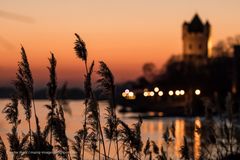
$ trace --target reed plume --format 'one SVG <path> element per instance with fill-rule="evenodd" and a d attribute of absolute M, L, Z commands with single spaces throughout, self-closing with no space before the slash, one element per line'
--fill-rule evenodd
<path fill-rule="evenodd" d="M 64 159 L 71 158 L 67 155 L 69 154 L 69 149 L 68 140 L 66 134 L 66 127 L 63 109 L 64 104 L 65 100 L 63 99 L 63 95 L 65 91 L 66 85 L 65 83 L 61 92 L 61 96 L 58 97 L 58 101 L 56 98 L 57 94 L 57 85 L 56 66 L 57 62 L 53 53 L 51 53 L 51 57 L 49 59 L 50 66 L 48 67 L 50 80 L 49 81 L 47 85 L 48 87 L 48 93 L 49 99 L 51 103 L 50 105 L 46 105 L 46 107 L 49 111 L 47 117 L 48 120 L 47 125 L 45 129 L 45 133 L 48 134 L 49 131 L 50 137 L 50 147 L 52 144 L 52 136 L 54 136 L 54 138 L 57 144 L 55 146 L 56 150 L 60 153 L 58 154 L 60 158 Z M 59 102 L 57 106 L 57 101 Z"/>
<path fill-rule="evenodd" d="M 87 51 L 85 43 L 76 32 L 75 34 L 76 38 L 75 45 L 74 49 L 78 57 L 79 58 L 83 60 L 85 65 L 86 72 L 84 84 L 85 94 L 85 106 L 83 128 L 84 132 L 87 133 L 88 133 L 86 124 L 87 112 L 86 113 L 87 107 L 87 103 L 90 96 L 90 92 L 91 88 L 87 88 L 87 87 L 92 85 L 86 83 L 90 83 L 89 78 L 89 73 L 87 63 Z M 84 159 L 84 153 L 85 143 L 87 136 L 87 134 L 83 137 L 82 155 L 82 159 Z"/>
<path fill-rule="evenodd" d="M 29 132 L 31 135 L 31 126 L 30 122 L 31 114 L 31 96 L 29 92 L 29 89 L 26 83 L 25 82 L 24 77 L 23 73 L 24 74 L 21 68 L 19 68 L 17 75 L 17 80 L 15 82 L 15 86 L 18 92 L 18 96 L 20 99 L 20 101 L 25 111 L 25 117 L 27 118 L 24 118 L 28 121 L 29 127 Z"/>
<path fill-rule="evenodd" d="M 29 144 L 28 137 L 29 139 L 29 133 L 25 135 L 23 133 L 22 140 L 20 138 L 18 134 L 18 129 L 17 131 L 18 126 L 21 122 L 20 118 L 19 120 L 18 117 L 19 113 L 18 108 L 18 100 L 16 96 L 17 95 L 13 95 L 10 103 L 6 105 L 2 112 L 6 114 L 5 117 L 7 121 L 8 119 L 9 124 L 13 125 L 10 133 L 7 133 L 8 140 L 10 148 L 10 150 L 13 154 L 13 160 L 16 160 L 27 155 L 23 152 L 26 151 Z"/>
<path fill-rule="evenodd" d="M 36 129 L 37 127 L 36 132 L 33 132 L 33 141 L 32 150 L 36 152 L 40 152 L 40 154 L 32 155 L 32 158 L 42 160 L 47 160 L 51 159 L 52 160 L 56 159 L 54 154 L 53 153 L 53 147 L 47 140 L 47 135 L 45 131 L 41 131 L 41 129 L 39 123 L 38 117 L 36 117 L 37 124 Z"/>
<path fill-rule="evenodd" d="M 47 118 L 48 120 L 48 124 L 50 132 L 50 144 L 52 144 L 52 129 L 53 117 L 55 113 L 56 103 L 56 92 L 57 88 L 56 71 L 56 66 L 57 62 L 55 58 L 53 53 L 51 53 L 51 57 L 49 59 L 50 66 L 48 67 L 50 80 L 49 81 L 47 84 L 48 88 L 48 96 L 51 103 L 50 105 L 46 105 L 46 108 L 50 110 L 49 111 Z"/>
<path fill-rule="evenodd" d="M 155 141 L 151 141 L 153 149 L 153 153 L 155 154 L 159 154 L 159 148 L 157 144 L 156 145 Z"/>
<path fill-rule="evenodd" d="M 81 146 L 82 148 L 82 143 L 83 139 L 86 135 L 86 133 L 83 129 L 79 129 L 81 130 L 77 131 L 74 137 L 74 140 L 72 148 L 74 152 L 74 154 L 73 159 L 78 160 L 82 160 L 81 153 L 82 149 Z"/>
<path fill-rule="evenodd" d="M 64 159 L 68 159 L 70 158 L 68 154 L 69 154 L 69 149 L 68 140 L 66 134 L 66 127 L 64 115 L 63 110 L 62 111 L 61 106 L 58 106 L 57 113 L 57 115 L 54 115 L 52 121 L 52 126 L 53 136 L 56 143 L 55 145 L 55 149 L 59 152 L 58 153 L 59 158 Z"/>
<path fill-rule="evenodd" d="M 75 46 L 74 48 L 76 53 L 79 58 L 86 62 L 87 60 L 87 50 L 85 42 L 83 41 L 77 33 L 75 33 L 76 38 L 77 38 L 75 42 Z"/>
<path fill-rule="evenodd" d="M 114 103 L 115 97 L 115 92 L 114 77 L 111 71 L 106 64 L 102 61 L 100 61 L 99 64 L 100 64 L 100 68 L 97 73 L 99 74 L 101 78 L 98 80 L 98 84 L 99 83 L 101 88 L 103 89 L 105 94 L 108 96 L 109 96 L 109 101 L 111 102 L 110 105 L 111 103 L 111 108 L 115 108 L 116 106 L 115 101 Z"/>
<path fill-rule="evenodd" d="M 166 143 L 169 144 L 171 141 L 170 134 L 168 126 L 163 134 L 163 138 Z"/>
<path fill-rule="evenodd" d="M 52 132 L 54 139 L 56 143 L 54 147 L 58 151 L 57 156 L 58 154 L 59 158 L 66 160 L 64 159 L 71 159 L 70 155 L 69 154 L 69 148 L 68 139 L 66 133 L 66 127 L 64 114 L 63 107 L 61 103 L 58 104 L 60 105 L 56 105 L 53 113 L 49 112 L 48 117 L 50 116 L 50 117 L 52 116 L 51 122 L 50 124 L 48 122 L 48 125 L 49 127 L 46 127 L 46 129 L 49 128 L 48 129 L 52 128 Z M 50 111 L 51 111 L 52 108 L 48 106 Z M 51 125 L 51 127 L 49 126 L 50 125 Z"/>
<path fill-rule="evenodd" d="M 18 71 L 16 74 L 16 79 L 14 82 L 15 86 L 17 90 L 17 95 L 20 100 L 21 104 L 22 104 L 25 111 L 26 120 L 28 121 L 29 132 L 30 142 L 31 144 L 31 138 L 32 138 L 31 134 L 32 132 L 30 120 L 31 118 L 31 109 L 32 105 L 31 104 L 33 101 L 35 120 L 37 126 L 37 120 L 36 122 L 37 116 L 36 111 L 33 99 L 33 81 L 32 74 L 30 68 L 25 50 L 22 46 L 21 48 L 21 56 L 22 62 L 21 60 L 18 64 Z"/>
<path fill-rule="evenodd" d="M 143 151 L 145 155 L 145 159 L 149 154 L 149 160 L 150 160 L 154 159 L 152 157 L 154 156 L 151 154 L 155 154 L 157 156 L 154 158 L 158 159 L 159 157 L 159 148 L 155 142 L 154 141 L 150 141 L 149 137 L 148 139 L 145 146 L 144 151 Z"/>
<path fill-rule="evenodd" d="M 18 100 L 16 96 L 17 95 L 13 95 L 11 99 L 11 103 L 7 104 L 2 111 L 2 113 L 6 114 L 5 117 L 5 119 L 9 121 L 10 124 L 16 125 L 21 122 L 19 121 L 21 120 L 18 120 L 19 111 L 18 110 Z"/>
<path fill-rule="evenodd" d="M 23 133 L 22 138 L 21 140 L 18 134 L 17 127 L 18 126 L 13 126 L 10 133 L 7 134 L 8 140 L 10 146 L 10 150 L 13 154 L 13 160 L 17 160 L 22 158 L 23 157 L 30 157 L 24 152 L 28 150 L 27 149 L 29 145 L 30 142 L 28 140 L 29 136 L 29 132 L 28 134 L 24 134 Z"/>
<path fill-rule="evenodd" d="M 118 127 L 119 122 L 116 116 L 116 109 L 115 94 L 115 90 L 114 77 L 111 71 L 106 64 L 102 61 L 100 61 L 100 68 L 97 73 L 99 74 L 101 78 L 96 82 L 98 82 L 100 87 L 102 88 L 104 92 L 103 92 L 108 98 L 108 105 L 106 108 L 107 113 L 105 119 L 106 117 L 106 123 L 104 129 L 105 133 L 105 137 L 110 140 L 109 145 L 108 155 L 109 157 L 111 146 L 112 139 L 116 144 L 117 158 L 118 160 L 119 158 L 118 137 L 119 136 Z"/>
<path fill-rule="evenodd" d="M 119 131 L 120 133 L 120 139 L 125 147 L 125 152 L 128 156 L 128 158 L 133 160 L 137 160 L 141 159 L 141 153 L 143 144 L 141 138 L 141 128 L 142 120 L 140 117 L 137 123 L 133 125 L 133 128 L 130 128 L 127 124 L 120 120 L 119 121 L 121 125 L 121 127 Z"/>
<path fill-rule="evenodd" d="M 85 105 L 84 120 L 83 129 L 85 132 L 88 133 L 92 141 L 91 147 L 93 150 L 95 156 L 96 143 L 98 140 L 99 144 L 99 157 L 101 153 L 100 146 L 100 142 L 101 144 L 102 142 L 105 159 L 107 159 L 106 151 L 105 146 L 104 139 L 101 127 L 99 108 L 97 101 L 93 93 L 91 81 L 92 71 L 93 73 L 94 62 L 92 62 L 92 63 L 89 69 L 88 70 L 87 57 L 87 51 L 85 43 L 80 37 L 79 35 L 75 33 L 76 39 L 74 48 L 76 53 L 78 57 L 84 61 L 86 71 L 84 84 L 85 94 Z M 85 142 L 87 137 L 84 137 L 83 142 L 83 146 L 82 159 L 84 159 L 84 154 Z M 89 128 L 90 128 L 91 129 L 90 134 L 88 132 Z M 88 125 L 91 127 L 88 128 L 87 124 Z M 96 136 L 98 137 L 96 141 Z"/>
<path fill-rule="evenodd" d="M 67 90 L 68 83 L 66 82 L 64 82 L 60 89 L 57 91 L 57 99 L 58 105 L 61 105 L 63 109 L 64 112 L 70 114 L 68 115 L 72 115 L 72 111 L 69 105 L 69 102 L 67 100 L 67 92 L 68 88 Z"/>
<path fill-rule="evenodd" d="M 15 97 L 17 96 L 13 96 L 11 100 L 12 102 L 6 105 L 2 112 L 6 114 L 6 118 L 12 126 L 11 132 L 7 134 L 8 139 L 10 147 L 10 150 L 13 154 L 13 160 L 17 160 L 22 158 L 23 157 L 27 157 L 31 159 L 35 157 L 36 157 L 36 155 L 28 154 L 25 152 L 29 151 L 33 152 L 34 151 L 44 150 L 45 148 L 40 149 L 36 143 L 37 142 L 41 141 L 39 140 L 37 141 L 33 139 L 37 139 L 39 138 L 39 137 L 35 135 L 40 135 L 33 132 L 32 131 L 33 140 L 32 141 L 28 141 L 30 134 L 22 134 L 22 140 L 21 138 L 18 134 L 18 127 L 22 120 L 18 119 L 18 112 L 19 114 L 18 107 L 18 99 Z"/>
<path fill-rule="evenodd" d="M 181 147 L 180 151 L 181 157 L 181 159 L 186 160 L 190 160 L 189 150 L 187 140 L 185 136 L 184 137 L 184 143 Z"/>
<path fill-rule="evenodd" d="M 88 146 L 89 144 L 89 148 L 93 151 L 93 158 L 95 157 L 95 153 L 97 149 L 97 142 L 102 140 L 99 139 L 99 121 L 98 104 L 95 100 L 91 99 L 90 99 L 88 103 L 88 106 L 86 111 L 87 113 L 87 118 L 88 132 L 89 130 L 88 137 L 89 141 L 90 139 Z M 99 151 L 100 153 L 100 148 Z"/>
<path fill-rule="evenodd" d="M 18 63 L 19 69 L 21 69 L 23 72 L 23 76 L 28 87 L 29 91 L 33 93 L 33 81 L 32 74 L 31 72 L 29 63 L 27 57 L 25 50 L 22 45 L 21 50 L 22 61 Z"/>
<path fill-rule="evenodd" d="M 161 149 L 161 154 L 160 154 L 158 159 L 161 160 L 168 160 L 166 153 L 166 152 L 162 146 Z M 171 157 L 170 160 L 172 160 Z"/>
<path fill-rule="evenodd" d="M 6 149 L 6 148 L 0 135 L 0 159 L 3 160 L 8 160 Z"/>
<path fill-rule="evenodd" d="M 5 115 L 5 119 L 8 120 L 9 124 L 13 125 L 12 126 L 11 132 L 7 134 L 8 139 L 10 146 L 10 151 L 13 152 L 13 160 L 14 160 L 18 159 L 21 155 L 20 156 L 19 152 L 24 151 L 24 147 L 26 142 L 27 142 L 28 136 L 27 137 L 26 135 L 21 144 L 20 140 L 20 136 L 19 138 L 17 131 L 17 128 L 21 121 L 21 120 L 18 119 L 19 112 L 18 111 L 18 100 L 16 96 L 14 94 L 11 99 L 11 102 L 6 105 L 2 111 Z"/>
<path fill-rule="evenodd" d="M 87 75 L 85 77 L 85 83 L 84 83 L 86 98 L 85 102 L 86 106 L 85 112 L 86 118 L 86 125 L 88 133 L 87 137 L 89 144 L 88 143 L 89 148 L 93 151 L 93 158 L 95 157 L 95 153 L 97 150 L 97 142 L 99 142 L 99 157 L 101 153 L 100 150 L 100 144 L 102 141 L 104 152 L 105 158 L 106 160 L 105 148 L 103 136 L 101 128 L 100 118 L 99 107 L 98 103 L 93 93 L 92 88 L 91 76 L 92 76 L 94 64 L 94 61 L 93 61 L 89 69 L 89 71 Z"/>
<path fill-rule="evenodd" d="M 151 151 L 150 148 L 151 150 L 150 139 L 148 138 L 145 145 L 143 152 L 146 158 L 147 155 L 151 155 Z"/>

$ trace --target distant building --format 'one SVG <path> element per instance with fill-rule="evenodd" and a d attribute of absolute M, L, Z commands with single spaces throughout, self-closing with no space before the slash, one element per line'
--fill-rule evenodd
<path fill-rule="evenodd" d="M 190 57 L 194 56 L 206 58 L 210 56 L 210 43 L 211 27 L 210 23 L 207 20 L 206 23 L 204 23 L 202 21 L 198 15 L 199 14 L 195 14 L 195 15 L 191 21 L 192 22 L 184 22 L 183 25 L 182 30 L 183 50 L 183 56 L 185 57 L 192 56 Z"/>

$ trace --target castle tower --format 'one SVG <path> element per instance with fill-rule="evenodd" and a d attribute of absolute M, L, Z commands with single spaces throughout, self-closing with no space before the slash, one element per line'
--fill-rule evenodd
<path fill-rule="evenodd" d="M 209 51 L 208 51 L 210 47 L 209 45 L 210 39 L 211 27 L 208 21 L 204 24 L 202 22 L 198 15 L 196 13 L 191 22 L 184 22 L 182 30 L 183 48 L 183 55 L 186 56 L 195 56 L 193 55 L 204 57 L 208 57 Z"/>

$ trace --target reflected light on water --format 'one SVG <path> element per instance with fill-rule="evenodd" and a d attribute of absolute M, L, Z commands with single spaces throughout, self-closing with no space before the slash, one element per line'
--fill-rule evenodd
<path fill-rule="evenodd" d="M 179 151 L 181 147 L 183 144 L 184 137 L 185 133 L 185 121 L 182 119 L 177 119 L 175 122 L 175 144 L 174 153 L 176 157 L 176 158 L 180 158 L 180 156 L 181 156 Z"/>
<path fill-rule="evenodd" d="M 161 134 L 163 133 L 163 123 L 164 122 L 160 121 L 158 123 L 158 133 Z M 160 149 L 162 146 L 162 139 L 160 138 L 159 137 L 157 143 L 159 147 Z"/>
<path fill-rule="evenodd" d="M 200 141 L 201 137 L 196 133 L 193 135 L 187 135 L 187 131 L 190 129 L 189 124 L 195 128 L 196 126 L 201 127 L 201 122 L 199 117 L 193 121 L 189 119 L 185 118 L 167 117 L 162 117 L 160 118 L 148 119 L 144 119 L 141 130 L 142 138 L 144 145 L 148 137 L 159 145 L 159 148 L 163 147 L 165 151 L 168 151 L 168 155 L 175 159 L 179 159 L 180 155 L 179 151 L 183 143 L 184 136 L 188 137 L 190 136 L 194 136 L 194 142 L 193 146 L 194 152 L 194 158 L 198 160 L 200 153 L 200 146 L 201 142 Z M 72 115 L 65 114 L 66 126 L 67 133 L 69 137 L 69 139 L 73 139 L 75 133 L 78 129 L 82 127 L 84 109 L 84 105 L 83 101 L 70 101 L 69 105 L 72 110 Z M 36 106 L 41 106 L 36 108 L 40 121 L 41 126 L 43 129 L 46 123 L 46 119 L 47 111 L 45 107 L 41 107 L 50 102 L 43 100 L 36 100 Z M 0 133 L 5 143 L 7 148 L 9 148 L 9 144 L 7 142 L 7 138 L 6 134 L 11 130 L 11 127 L 5 119 L 3 114 L 0 114 Z M 175 140 L 167 146 L 163 138 L 163 134 L 168 126 L 169 130 L 172 124 L 175 126 Z M 123 115 L 117 112 L 117 116 L 130 126 L 132 127 L 132 124 L 136 123 L 137 119 L 128 118 L 128 115 Z M 22 121 L 19 127 L 19 131 L 26 133 L 28 132 L 27 128 L 28 128 L 26 121 Z M 106 101 L 99 102 L 101 113 L 102 115 L 106 114 L 105 106 L 108 106 Z M 5 105 L 10 102 L 7 100 L 0 100 L 0 110 L 2 110 Z M 110 156 L 116 159 L 116 154 L 114 144 L 112 144 L 112 148 Z M 21 106 L 19 111 L 20 119 L 24 120 L 24 111 Z M 85 157 L 92 157 L 91 152 L 87 152 Z M 155 113 L 153 112 L 149 114 L 157 115 L 161 115 L 164 113 Z M 104 117 L 105 116 L 101 116 L 102 124 L 105 124 Z M 33 119 L 31 122 L 34 129 L 35 128 Z M 106 146 L 109 146 L 109 141 L 106 140 Z M 122 155 L 122 149 L 120 153 Z"/>
<path fill-rule="evenodd" d="M 194 129 L 195 127 L 194 132 L 194 159 L 197 160 L 200 158 L 201 142 L 201 135 L 196 132 L 195 132 L 197 128 L 201 128 L 201 122 L 200 118 L 196 118 L 194 122 Z"/>

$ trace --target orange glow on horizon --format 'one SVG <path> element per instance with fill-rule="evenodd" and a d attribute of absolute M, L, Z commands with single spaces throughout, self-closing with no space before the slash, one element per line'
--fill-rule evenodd
<path fill-rule="evenodd" d="M 11 12 L 22 15 L 29 16 L 33 21 L 25 23 L 18 20 L 8 19 L 0 16 L 1 31 L 0 32 L 0 54 L 5 56 L 0 61 L 0 72 L 5 74 L 1 78 L 0 85 L 10 84 L 10 80 L 14 79 L 17 68 L 17 62 L 20 58 L 20 43 L 24 46 L 27 52 L 33 74 L 37 76 L 36 85 L 40 86 L 46 84 L 48 80 L 48 73 L 46 69 L 48 65 L 48 59 L 51 50 L 55 55 L 58 61 L 57 68 L 59 81 L 68 81 L 73 86 L 78 86 L 82 80 L 84 72 L 84 68 L 82 62 L 76 56 L 73 49 L 75 38 L 73 33 L 78 32 L 86 43 L 89 53 L 89 60 L 95 60 L 95 62 L 101 60 L 105 61 L 112 70 L 115 76 L 116 82 L 122 82 L 135 79 L 142 75 L 142 67 L 144 63 L 151 62 L 155 63 L 160 70 L 172 54 L 181 54 L 182 50 L 181 28 L 184 21 L 189 21 L 196 12 L 198 12 L 203 21 L 208 20 L 212 26 L 212 43 L 225 38 L 229 36 L 233 36 L 239 33 L 240 22 L 235 20 L 240 16 L 240 12 L 237 7 L 240 3 L 239 1 L 229 2 L 216 0 L 208 1 L 198 1 L 190 2 L 186 0 L 180 1 L 174 0 L 163 2 L 154 0 L 150 3 L 142 0 L 122 1 L 112 1 L 108 0 L 105 2 L 72 1 L 71 3 L 61 0 L 32 2 L 6 1 L 2 1 L 0 10 Z M 177 12 L 169 12 L 173 10 Z"/>

